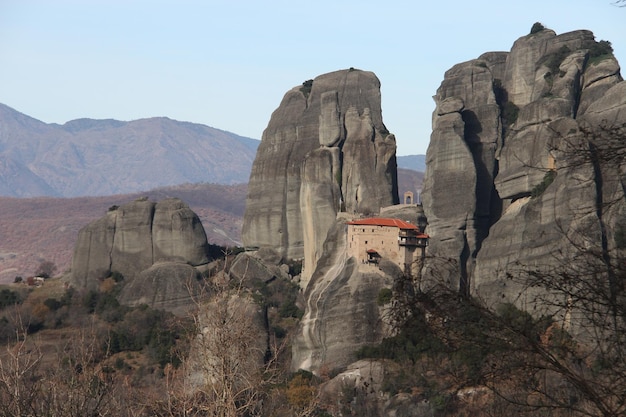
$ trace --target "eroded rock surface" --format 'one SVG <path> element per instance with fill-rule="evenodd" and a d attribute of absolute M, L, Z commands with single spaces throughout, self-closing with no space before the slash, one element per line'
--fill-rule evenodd
<path fill-rule="evenodd" d="M 70 282 L 76 288 L 96 289 L 100 280 L 115 272 L 122 274 L 126 282 L 130 282 L 144 271 L 152 268 L 156 263 L 163 262 L 186 264 L 192 267 L 208 264 L 206 235 L 199 219 L 193 211 L 181 200 L 173 198 L 156 203 L 145 199 L 141 199 L 120 207 L 112 207 L 104 217 L 80 229 L 74 252 Z"/>
<path fill-rule="evenodd" d="M 294 371 L 301 368 L 316 371 L 323 365 L 344 366 L 352 361 L 354 351 L 365 344 L 379 342 L 383 335 L 381 308 L 375 303 L 380 288 L 392 286 L 393 277 L 377 268 L 365 271 L 346 258 L 345 245 L 345 223 L 352 216 L 377 213 L 384 207 L 398 203 L 395 137 L 389 133 L 382 120 L 379 82 L 374 73 L 352 69 L 322 75 L 290 90 L 272 116 L 257 152 L 250 179 L 242 237 L 247 248 L 271 248 L 284 260 L 303 259 L 303 268 L 298 280 L 303 293 L 302 302 L 305 312 L 292 350 Z M 275 267 L 255 257 L 238 257 L 234 275 L 243 275 L 239 271 L 256 270 L 264 280 L 279 275 Z"/>
<path fill-rule="evenodd" d="M 124 285 L 119 296 L 120 303 L 126 305 L 135 307 L 144 304 L 154 309 L 169 311 L 178 315 L 183 315 L 195 306 L 192 297 L 198 296 L 201 292 L 201 276 L 197 269 L 188 264 L 177 262 L 159 262 L 141 272 L 133 279 Z"/>
<path fill-rule="evenodd" d="M 388 132 L 382 121 L 379 81 L 373 73 L 354 69 L 349 69 L 322 75 L 287 92 L 278 108 L 274 111 L 257 152 L 250 179 L 242 236 L 244 245 L 250 247 L 271 247 L 286 259 L 305 259 L 303 286 L 307 282 L 321 254 L 321 248 L 328 230 L 338 212 L 377 212 L 380 208 L 397 202 L 397 187 L 395 149 L 395 137 Z"/>
<path fill-rule="evenodd" d="M 305 369 L 317 372 L 323 365 L 331 369 L 344 367 L 353 361 L 356 350 L 364 345 L 377 343 L 387 334 L 388 330 L 383 319 L 383 309 L 376 302 L 379 291 L 383 288 L 390 288 L 401 271 L 389 262 L 384 269 L 373 266 L 358 265 L 354 258 L 346 258 L 345 219 L 338 219 L 330 230 L 324 246 L 323 254 L 304 294 L 305 312 L 292 347 L 292 370 Z"/>
<path fill-rule="evenodd" d="M 558 35 L 548 29 L 517 39 L 510 52 L 487 53 L 478 58 L 455 66 L 448 71 L 435 97 L 437 106 L 433 116 L 433 131 L 427 155 L 427 164 L 422 195 L 430 238 L 428 272 L 431 277 L 443 278 L 451 286 L 466 294 L 473 294 L 490 305 L 505 302 L 513 302 L 528 309 L 535 296 L 507 278 L 507 272 L 525 265 L 553 268 L 573 257 L 573 242 L 583 243 L 581 236 L 596 237 L 595 243 L 606 242 L 605 250 L 615 246 L 614 232 L 624 211 L 623 162 L 615 160 L 596 166 L 579 152 L 595 140 L 600 148 L 609 137 L 605 132 L 626 122 L 626 85 L 620 76 L 618 63 L 602 42 L 597 44 L 592 33 L 584 30 Z M 598 209 L 602 202 L 616 202 L 608 209 Z"/>

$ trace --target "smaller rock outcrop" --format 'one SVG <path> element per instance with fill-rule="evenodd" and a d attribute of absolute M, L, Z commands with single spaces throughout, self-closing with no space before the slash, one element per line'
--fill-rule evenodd
<path fill-rule="evenodd" d="M 253 253 L 248 252 L 239 254 L 233 262 L 228 272 L 231 280 L 239 285 L 243 284 L 252 288 L 256 288 L 260 285 L 267 283 L 279 277 L 286 280 L 289 280 L 289 275 L 281 269 L 281 260 L 273 250 L 269 249 L 262 249 Z"/>
<path fill-rule="evenodd" d="M 201 293 L 201 276 L 198 270 L 190 265 L 176 262 L 163 262 L 154 264 L 149 268 L 141 272 L 133 279 L 124 285 L 119 295 L 119 303 L 133 307 L 145 304 L 154 309 L 169 311 L 178 315 L 183 315 L 193 306 L 190 298 Z"/>
<path fill-rule="evenodd" d="M 74 252 L 70 282 L 73 287 L 80 289 L 95 289 L 100 281 L 115 272 L 123 275 L 126 288 L 122 294 L 122 301 L 130 305 L 145 303 L 157 308 L 178 309 L 185 295 L 190 295 L 188 286 L 198 273 L 195 267 L 207 264 L 209 260 L 207 253 L 208 246 L 205 232 L 197 215 L 180 199 L 171 198 L 156 203 L 143 198 L 119 207 L 112 206 L 104 217 L 80 229 Z"/>

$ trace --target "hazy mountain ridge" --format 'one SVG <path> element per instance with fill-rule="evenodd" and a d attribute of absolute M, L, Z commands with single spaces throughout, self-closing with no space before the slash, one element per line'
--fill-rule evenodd
<path fill-rule="evenodd" d="M 419 155 L 413 155 L 397 156 L 397 164 L 398 168 L 407 169 L 420 172 L 425 172 L 426 168 L 426 155 L 417 154 Z"/>
<path fill-rule="evenodd" d="M 19 197 L 48 196 L 71 197 L 90 195 L 96 196 L 138 192 L 149 189 L 186 183 L 212 183 L 231 184 L 247 182 L 258 141 L 200 124 L 181 122 L 162 117 L 130 121 L 82 119 L 73 120 L 62 125 L 45 123 L 23 114 L 5 105 L 0 104 L 0 195 Z"/>

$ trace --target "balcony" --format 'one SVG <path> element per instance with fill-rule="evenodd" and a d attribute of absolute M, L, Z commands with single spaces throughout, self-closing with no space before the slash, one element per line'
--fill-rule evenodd
<path fill-rule="evenodd" d="M 399 245 L 401 246 L 424 247 L 428 246 L 428 239 L 429 239 L 428 235 L 422 234 L 415 234 L 411 233 L 401 232 L 399 235 Z"/>

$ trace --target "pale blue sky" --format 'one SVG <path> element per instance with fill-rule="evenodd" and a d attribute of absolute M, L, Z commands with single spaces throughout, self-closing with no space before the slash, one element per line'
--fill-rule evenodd
<path fill-rule="evenodd" d="M 488 51 L 509 50 L 516 39 L 527 34 L 536 20 L 559 33 L 580 29 L 593 30 L 597 40 L 610 40 L 622 65 L 626 65 L 626 8 L 617 8 L 608 0 L 537 0 L 510 2 L 477 1 L 323 0 L 312 1 L 190 0 L 0 0 L 0 102 L 47 123 L 62 123 L 80 117 L 129 120 L 157 116 L 205 124 L 258 140 L 285 92 L 308 79 L 327 72 L 352 67 L 375 72 L 382 83 L 383 119 L 388 129 L 396 134 L 399 155 L 426 153 L 430 133 L 433 96 L 448 68 Z"/>

